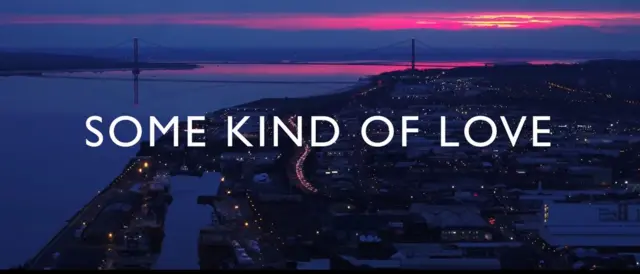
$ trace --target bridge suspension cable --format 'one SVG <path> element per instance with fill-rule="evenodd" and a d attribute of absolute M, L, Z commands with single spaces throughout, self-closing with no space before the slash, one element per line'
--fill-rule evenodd
<path fill-rule="evenodd" d="M 345 54 L 336 58 L 322 58 L 326 60 L 334 59 L 336 62 L 323 61 L 317 62 L 306 60 L 271 62 L 236 62 L 212 61 L 196 62 L 201 64 L 234 65 L 303 65 L 307 66 L 311 65 L 326 66 L 373 66 L 396 67 L 404 67 L 414 69 L 417 67 L 432 68 L 451 68 L 456 66 L 440 65 L 433 65 L 416 63 L 416 41 L 418 46 L 431 51 L 433 48 L 419 40 L 411 39 L 407 39 L 387 45 L 370 49 L 362 50 Z M 100 51 L 106 51 L 133 42 L 133 54 L 129 51 L 125 59 L 129 61 L 122 64 L 124 68 L 131 69 L 133 74 L 133 79 L 129 78 L 112 78 L 85 76 L 73 76 L 49 74 L 36 77 L 53 78 L 61 78 L 82 80 L 105 81 L 133 81 L 134 85 L 134 105 L 138 104 L 138 82 L 194 83 L 239 84 L 317 85 L 324 84 L 355 85 L 356 81 L 311 81 L 289 80 L 240 80 L 218 79 L 190 79 L 168 78 L 139 78 L 141 69 L 140 46 L 141 42 L 152 47 L 172 52 L 191 53 L 195 52 L 197 57 L 212 60 L 216 60 L 215 55 L 210 50 L 202 51 L 193 51 L 168 47 L 159 44 L 134 37 L 133 41 L 129 40 L 120 42 L 114 45 L 94 50 L 85 55 L 93 55 Z M 360 59 L 367 59 L 373 53 L 378 53 L 384 50 L 394 48 L 406 43 L 411 40 L 411 60 L 401 61 L 371 61 L 363 62 L 349 61 L 358 55 Z M 144 57 L 150 57 L 146 53 Z"/>
<path fill-rule="evenodd" d="M 285 62 L 281 61 L 213 61 L 211 60 L 221 59 L 219 55 L 209 50 L 196 50 L 201 60 L 196 63 L 203 64 L 230 65 L 314 65 L 325 66 L 329 65 L 334 66 L 377 66 L 400 67 L 411 67 L 410 61 L 370 61 L 348 62 L 356 58 L 370 58 L 370 54 L 394 48 L 399 48 L 399 46 L 405 44 L 409 47 L 409 42 L 413 39 L 407 39 L 379 47 L 356 51 L 334 57 L 324 57 L 324 61 L 296 60 L 292 58 Z M 139 39 L 139 41 L 158 49 L 164 50 L 168 52 L 181 53 L 187 53 L 191 50 L 169 47 L 143 39 Z M 452 65 L 433 65 L 416 63 L 414 67 L 423 68 L 452 68 L 457 67 Z M 434 50 L 430 48 L 423 42 L 415 39 L 417 46 L 421 45 L 428 50 Z M 325 60 L 335 60 L 334 62 Z"/>
<path fill-rule="evenodd" d="M 380 47 L 362 50 L 344 55 L 336 59 L 339 60 L 347 60 L 352 58 L 352 57 L 357 55 L 362 56 L 366 54 L 368 54 L 380 51 L 385 49 L 389 49 L 401 45 L 410 41 L 410 39 L 406 39 L 408 40 L 404 40 L 390 44 L 384 46 L 380 46 Z"/>
<path fill-rule="evenodd" d="M 428 52 L 433 52 L 444 55 L 444 57 L 449 56 L 454 56 L 460 54 L 443 48 L 437 48 L 430 45 L 420 40 L 416 39 L 416 47 L 419 48 L 426 50 Z"/>
<path fill-rule="evenodd" d="M 105 52 L 108 50 L 114 49 L 122 46 L 128 44 L 132 43 L 131 42 L 130 40 L 125 40 L 118 43 L 114 44 L 110 46 L 94 49 L 86 53 L 82 53 L 83 55 L 87 55 L 91 56 L 101 52 Z"/>

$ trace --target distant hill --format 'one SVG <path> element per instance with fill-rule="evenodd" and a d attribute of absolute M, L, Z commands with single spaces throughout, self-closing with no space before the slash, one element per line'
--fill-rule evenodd
<path fill-rule="evenodd" d="M 362 48 L 268 48 L 264 47 L 246 48 L 174 48 L 170 50 L 152 47 L 140 49 L 140 61 L 189 61 L 193 60 L 202 61 L 255 62 L 278 62 L 283 60 L 298 61 L 373 61 L 377 60 L 392 61 L 408 61 L 410 57 L 410 45 L 373 50 L 374 46 L 369 45 Z M 472 61 L 493 62 L 518 61 L 555 60 L 565 61 L 570 60 L 615 59 L 640 59 L 640 51 L 581 51 L 529 49 L 500 49 L 448 48 L 419 48 L 415 50 L 417 61 Z M 92 56 L 130 61 L 133 49 L 119 48 L 97 50 L 93 48 L 57 48 L 30 49 L 42 53 Z"/>
<path fill-rule="evenodd" d="M 85 69 L 89 70 L 110 69 L 126 69 L 134 67 L 132 62 L 123 62 L 105 58 L 99 58 L 75 55 L 60 54 L 40 53 L 1 52 L 0 53 L 0 71 L 36 71 L 41 72 L 59 70 L 81 70 Z M 139 63 L 140 68 L 156 68 L 179 69 L 188 69 L 198 67 L 193 65 L 178 63 Z"/>
<path fill-rule="evenodd" d="M 637 77 L 640 73 L 640 60 L 627 60 L 601 59 L 572 64 L 533 65 L 527 64 L 502 65 L 483 67 L 461 67 L 448 70 L 430 70 L 423 73 L 431 75 L 445 74 L 449 77 L 485 77 L 495 83 L 506 83 L 525 89 L 534 85 L 545 85 L 549 82 L 571 87 L 576 89 L 597 92 L 602 92 L 627 96 L 636 100 L 640 98 L 640 82 Z M 402 72 L 391 72 L 382 74 L 391 76 L 402 74 Z"/>

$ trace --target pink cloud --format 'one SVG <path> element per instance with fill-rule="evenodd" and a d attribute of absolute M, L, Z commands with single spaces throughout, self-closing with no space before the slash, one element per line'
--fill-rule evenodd
<path fill-rule="evenodd" d="M 253 29 L 278 30 L 344 30 L 363 29 L 377 31 L 385 30 L 424 29 L 455 30 L 496 28 L 511 29 L 544 29 L 567 26 L 581 26 L 595 28 L 614 28 L 618 26 L 640 26 L 640 12 L 588 12 L 584 11 L 576 12 L 566 11 L 562 12 L 456 12 L 394 13 L 355 14 L 345 15 L 313 14 L 237 14 L 206 13 L 200 14 L 143 14 L 121 15 L 14 15 L 8 14 L 0 15 L 0 24 L 50 24 L 105 25 L 195 25 L 220 26 Z"/>

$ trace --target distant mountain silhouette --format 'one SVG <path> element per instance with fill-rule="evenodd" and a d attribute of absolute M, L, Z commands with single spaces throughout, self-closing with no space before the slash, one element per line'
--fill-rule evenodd
<path fill-rule="evenodd" d="M 40 71 L 63 70 L 103 69 L 110 69 L 133 68 L 133 62 L 123 62 L 106 58 L 100 58 L 84 56 L 64 54 L 38 53 L 12 52 L 0 52 L 0 71 Z M 195 68 L 195 65 L 179 64 L 153 63 L 141 63 L 138 65 L 142 68 Z"/>
<path fill-rule="evenodd" d="M 410 46 L 384 48 L 379 50 L 346 48 L 206 48 L 172 48 L 171 50 L 154 48 L 140 49 L 140 61 L 160 60 L 165 61 L 189 61 L 193 60 L 204 61 L 237 62 L 279 62 L 285 60 L 294 61 L 358 61 L 362 60 L 409 61 Z M 576 60 L 599 59 L 640 59 L 640 51 L 589 50 L 557 50 L 535 49 L 493 48 L 472 48 L 416 47 L 417 61 L 480 61 L 493 62 L 539 60 Z M 132 49 L 122 48 L 97 51 L 90 48 L 69 49 L 59 48 L 33 49 L 39 52 L 64 55 L 81 55 L 101 57 L 116 60 L 131 61 Z"/>

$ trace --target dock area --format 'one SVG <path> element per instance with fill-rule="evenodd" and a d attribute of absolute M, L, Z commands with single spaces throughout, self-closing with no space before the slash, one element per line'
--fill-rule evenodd
<path fill-rule="evenodd" d="M 216 193 L 219 185 L 220 175 L 217 173 L 205 173 L 202 177 L 186 176 L 178 176 L 172 177 L 172 193 L 174 198 L 174 202 L 168 211 L 165 229 L 165 239 L 163 243 L 163 251 L 160 255 L 157 263 L 152 269 L 172 270 L 181 269 L 200 269 L 198 259 L 198 235 L 201 228 L 211 222 L 211 214 L 210 210 L 207 206 L 198 204 L 197 200 L 200 195 L 209 195 Z"/>

